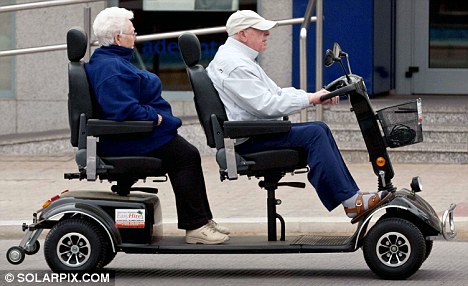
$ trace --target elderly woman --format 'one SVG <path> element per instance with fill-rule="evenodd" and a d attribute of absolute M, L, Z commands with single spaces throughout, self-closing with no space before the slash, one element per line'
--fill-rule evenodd
<path fill-rule="evenodd" d="M 99 148 L 99 154 L 116 156 L 125 155 L 137 155 L 152 156 L 162 159 L 169 176 L 175 194 L 178 217 L 178 228 L 186 230 L 186 243 L 218 244 L 229 240 L 229 229 L 220 226 L 212 220 L 212 216 L 206 193 L 205 184 L 201 166 L 201 159 L 198 150 L 183 138 L 177 134 L 177 130 L 181 125 L 181 120 L 173 115 L 169 103 L 162 98 L 161 93 L 162 88 L 160 79 L 154 74 L 137 68 L 130 63 L 136 38 L 135 29 L 131 21 L 134 13 L 123 8 L 112 7 L 105 9 L 98 14 L 93 24 L 94 32 L 101 46 L 95 50 L 89 62 L 85 67 L 91 85 L 95 93 L 101 119 L 121 121 L 128 120 L 154 120 L 156 127 L 149 136 L 129 138 L 105 138 L 100 141 Z"/>

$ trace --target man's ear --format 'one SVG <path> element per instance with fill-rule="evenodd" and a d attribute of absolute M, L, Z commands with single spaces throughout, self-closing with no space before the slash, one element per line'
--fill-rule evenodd
<path fill-rule="evenodd" d="M 238 37 L 239 41 L 242 41 L 240 42 L 245 43 L 247 39 L 246 30 L 242 30 L 238 32 Z"/>

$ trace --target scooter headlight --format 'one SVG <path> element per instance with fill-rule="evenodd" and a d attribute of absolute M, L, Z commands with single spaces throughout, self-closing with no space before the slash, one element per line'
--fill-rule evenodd
<path fill-rule="evenodd" d="M 414 176 L 410 185 L 413 192 L 421 192 L 423 190 L 421 178 L 418 176 L 415 177 Z"/>

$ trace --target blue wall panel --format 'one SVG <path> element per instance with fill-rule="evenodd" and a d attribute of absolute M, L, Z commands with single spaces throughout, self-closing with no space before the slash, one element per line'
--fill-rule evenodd
<path fill-rule="evenodd" d="M 365 80 L 366 85 L 370 95 L 372 91 L 373 49 L 373 0 L 324 0 L 324 4 L 323 13 L 325 18 L 323 26 L 323 49 L 322 54 L 324 55 L 326 50 L 332 48 L 334 42 L 338 42 L 344 51 L 348 53 L 350 57 L 351 66 L 353 73 L 362 76 Z M 308 33 L 308 48 L 307 52 L 308 64 L 308 92 L 315 91 L 315 23 L 311 22 Z M 300 25 L 295 25 L 293 29 L 293 85 L 300 88 L 299 65 L 299 37 Z M 324 85 L 343 74 L 341 69 L 337 63 L 329 68 L 324 67 L 323 78 Z M 293 17 L 303 17 L 309 0 L 293 0 Z"/>

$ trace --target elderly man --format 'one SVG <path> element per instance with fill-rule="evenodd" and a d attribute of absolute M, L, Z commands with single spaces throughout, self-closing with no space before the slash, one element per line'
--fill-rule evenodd
<path fill-rule="evenodd" d="M 320 104 L 338 104 L 338 97 L 321 103 L 320 96 L 328 93 L 325 89 L 312 93 L 291 87 L 281 88 L 270 78 L 256 61 L 257 56 L 266 49 L 269 30 L 277 26 L 276 22 L 265 19 L 253 11 L 247 10 L 241 10 L 232 14 L 227 21 L 226 28 L 229 38 L 219 49 L 213 60 L 207 68 L 207 72 L 220 96 L 225 108 L 229 120 L 239 121 L 243 120 L 276 119 L 299 111 L 311 105 Z M 331 132 L 327 125 L 322 122 L 308 122 L 293 124 L 289 133 L 266 139 L 246 139 L 238 141 L 236 145 L 236 151 L 240 153 L 256 152 L 270 149 L 293 148 L 302 149 L 306 151 L 309 169 L 308 179 L 316 190 L 320 199 L 326 208 L 330 211 L 342 204 L 348 217 L 352 218 L 353 224 L 374 208 L 389 200 L 392 194 L 385 191 L 370 193 L 361 193 L 346 166 L 338 149 Z"/>

